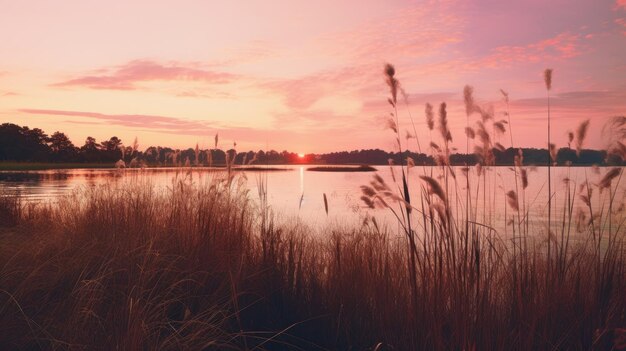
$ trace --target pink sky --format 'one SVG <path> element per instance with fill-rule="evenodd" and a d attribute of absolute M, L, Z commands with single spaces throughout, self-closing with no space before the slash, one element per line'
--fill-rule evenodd
<path fill-rule="evenodd" d="M 65 131 L 79 147 L 88 135 L 100 140 L 116 135 L 129 145 L 136 136 L 142 148 L 152 145 L 179 147 L 210 147 L 217 131 L 224 148 L 236 141 L 240 149 L 285 149 L 296 152 L 322 152 L 370 148 L 393 149 L 393 139 L 380 120 L 390 112 L 382 70 L 385 61 L 395 64 L 400 82 L 409 95 L 410 110 L 422 141 L 429 138 L 424 119 L 424 103 L 448 102 L 452 133 L 465 144 L 462 128 L 466 125 L 461 93 L 465 84 L 473 85 L 479 101 L 502 111 L 500 87 L 510 93 L 512 125 L 516 146 L 545 147 L 545 116 L 546 94 L 542 78 L 544 68 L 553 68 L 553 140 L 561 146 L 566 144 L 566 132 L 585 119 L 592 119 L 587 147 L 603 147 L 599 131 L 607 117 L 626 114 L 626 0 L 477 1 L 325 0 L 311 2 L 266 0 L 230 1 L 10 1 L 0 0 L 0 121 L 42 128 L 47 132 Z M 407 108 L 401 107 L 400 127 L 410 127 Z"/>

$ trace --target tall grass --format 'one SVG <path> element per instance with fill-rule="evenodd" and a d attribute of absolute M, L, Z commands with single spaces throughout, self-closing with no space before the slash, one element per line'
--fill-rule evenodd
<path fill-rule="evenodd" d="M 81 190 L 55 205 L 37 207 L 27 220 L 0 231 L 0 326 L 0 344 L 6 348 L 79 349 L 87 348 L 242 349 L 374 349 L 378 345 L 400 349 L 601 349 L 614 342 L 613 334 L 625 323 L 625 276 L 623 228 L 615 231 L 600 252 L 584 242 L 570 244 L 558 275 L 547 271 L 547 256 L 542 255 L 540 237 L 533 241 L 533 248 L 512 256 L 508 242 L 481 226 L 471 226 L 470 253 L 465 257 L 464 236 L 447 224 L 446 194 L 435 179 L 423 176 L 431 186 L 430 209 L 424 214 L 427 226 L 417 248 L 415 272 L 407 268 L 411 257 L 404 240 L 380 225 L 373 218 L 356 228 L 330 226 L 316 231 L 296 222 L 278 224 L 241 189 L 216 180 L 202 185 L 180 180 L 163 192 L 138 178 L 129 183 Z M 548 274 L 559 277 L 548 291 L 542 283 Z"/>
<path fill-rule="evenodd" d="M 530 178 L 521 153 L 517 156 L 513 172 L 519 185 L 500 194 L 512 211 L 506 213 L 507 228 L 513 235 L 498 232 L 483 211 L 497 211 L 493 150 L 498 148 L 497 136 L 503 132 L 489 107 L 474 105 L 465 122 L 478 115 L 473 127 L 467 126 L 468 143 L 472 138 L 480 164 L 474 167 L 450 167 L 450 127 L 446 103 L 441 104 L 436 122 L 431 104 L 425 108 L 429 129 L 439 131 L 430 142 L 438 167 L 419 171 L 409 159 L 401 168 L 402 175 L 388 182 L 378 174 L 362 187 L 364 207 L 389 211 L 397 219 L 400 233 L 378 222 L 374 211 L 361 225 L 350 227 L 337 224 L 311 228 L 295 220 L 277 220 L 267 202 L 268 190 L 266 177 L 257 178 L 259 194 L 249 194 L 242 175 L 228 171 L 200 182 L 189 172 L 178 175 L 166 189 L 158 188 L 139 175 L 127 181 L 81 189 L 55 203 L 27 208 L 16 196 L 0 196 L 0 346 L 5 349 L 209 349 L 491 350 L 618 349 L 625 346 L 626 298 L 625 220 L 623 200 L 617 189 L 624 170 L 615 167 L 583 180 L 569 179 L 563 182 L 563 207 L 555 206 L 553 230 L 561 235 L 550 235 L 539 219 L 533 218 L 524 194 Z M 389 125 L 401 151 L 401 123 L 395 103 L 399 85 L 394 67 L 384 69 L 394 113 Z M 611 139 L 611 155 L 620 157 L 624 138 Z M 624 133 L 625 119 L 612 119 L 614 133 Z M 421 179 L 417 189 L 410 188 L 409 176 Z M 471 175 L 475 182 L 457 180 Z M 467 204 L 459 194 L 470 194 Z"/>

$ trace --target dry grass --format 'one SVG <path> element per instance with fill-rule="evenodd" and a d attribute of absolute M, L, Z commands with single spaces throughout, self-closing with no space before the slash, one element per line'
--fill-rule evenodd
<path fill-rule="evenodd" d="M 624 207 L 617 189 L 624 170 L 616 167 L 596 176 L 599 180 L 566 181 L 549 217 L 551 233 L 540 219 L 529 217 L 531 204 L 527 203 L 528 169 L 519 153 L 513 169 L 516 178 L 515 189 L 496 190 L 498 171 L 493 165 L 493 151 L 506 123 L 494 120 L 491 107 L 479 107 L 472 101 L 472 114 L 478 112 L 476 148 L 482 163 L 457 175 L 449 163 L 450 134 L 445 103 L 441 105 L 437 122 L 441 147 L 431 140 L 438 166 L 432 169 L 404 166 L 392 185 L 375 173 L 370 184 L 361 186 L 366 207 L 388 209 L 398 221 L 399 232 L 380 226 L 375 217 L 367 217 L 361 226 L 310 228 L 296 221 L 276 223 L 267 202 L 267 174 L 258 175 L 258 195 L 248 194 L 241 174 L 228 171 L 223 180 L 216 176 L 201 184 L 193 183 L 190 174 L 175 179 L 167 189 L 156 188 L 139 176 L 113 184 L 80 190 L 54 204 L 26 207 L 16 195 L 0 195 L 0 346 L 4 349 L 197 349 L 493 350 L 601 350 L 623 347 L 626 333 L 626 267 Z M 394 66 L 387 65 L 384 72 L 389 88 L 394 137 L 401 151 L 401 125 L 396 106 L 396 94 L 400 86 Z M 505 211 L 507 233 L 496 233 L 488 213 Z M 426 105 L 428 129 L 435 129 L 432 105 Z M 407 177 L 419 177 L 423 184 L 417 189 L 410 189 Z M 617 156 L 623 138 L 611 140 Z M 472 176 L 475 182 L 456 179 Z"/>
<path fill-rule="evenodd" d="M 318 234 L 299 224 L 276 225 L 269 216 L 265 221 L 246 193 L 218 181 L 196 186 L 186 181 L 175 182 L 169 190 L 162 193 L 140 179 L 121 187 L 101 187 L 79 192 L 55 205 L 31 209 L 30 217 L 0 231 L 0 323 L 3 331 L 0 342 L 6 348 L 119 349 L 202 349 L 265 349 L 363 349 L 380 344 L 397 349 L 601 349 L 609 334 L 624 324 L 626 277 L 622 236 L 614 237 L 612 245 L 597 252 L 592 245 L 572 244 L 563 258 L 563 270 L 549 269 L 539 241 L 513 256 L 508 245 L 486 229 L 474 225 L 468 244 L 446 227 L 450 211 L 435 209 L 446 204 L 434 202 L 426 215 L 433 219 L 418 245 L 415 275 L 416 291 L 412 290 L 406 241 L 369 220 L 360 228 L 325 228 Z M 551 277 L 550 286 L 544 286 L 545 277 Z"/>

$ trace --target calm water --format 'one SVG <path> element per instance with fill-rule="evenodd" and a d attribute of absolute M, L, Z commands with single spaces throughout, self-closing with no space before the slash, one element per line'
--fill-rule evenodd
<path fill-rule="evenodd" d="M 360 199 L 361 195 L 360 185 L 368 184 L 372 179 L 374 172 L 321 172 L 307 171 L 307 166 L 283 166 L 287 170 L 266 172 L 246 171 L 245 186 L 250 189 L 250 196 L 258 201 L 257 191 L 259 175 L 267 176 L 268 202 L 279 218 L 299 218 L 312 225 L 324 225 L 330 222 L 352 224 L 362 222 L 367 213 L 375 215 L 378 221 L 392 226 L 396 225 L 389 211 L 384 209 L 373 210 L 365 208 Z M 52 201 L 80 187 L 91 187 L 105 184 L 124 185 L 127 181 L 141 177 L 164 189 L 177 177 L 184 177 L 187 172 L 172 168 L 160 169 L 137 169 L 117 170 L 87 169 L 11 172 L 0 172 L 0 187 L 19 191 L 27 201 L 40 202 Z M 510 216 L 511 211 L 506 204 L 506 192 L 515 189 L 515 177 L 510 167 L 493 167 L 483 172 L 485 176 L 476 184 L 477 177 L 475 168 L 470 174 L 473 192 L 479 187 L 479 195 L 473 194 L 473 210 L 477 210 L 479 222 L 491 225 L 500 231 L 504 232 L 505 212 Z M 547 212 L 547 172 L 545 168 L 538 168 L 529 172 L 529 185 L 524 195 L 520 194 L 520 204 L 524 198 L 533 220 L 532 226 L 541 226 Z M 552 171 L 555 204 L 562 208 L 565 191 L 563 179 L 567 177 L 575 184 L 580 184 L 587 178 L 590 183 L 597 183 L 608 169 L 554 167 Z M 462 213 L 465 205 L 465 178 L 459 167 L 452 167 L 458 179 L 449 178 L 450 199 L 454 209 Z M 441 168 L 417 166 L 409 171 L 409 186 L 414 195 L 424 183 L 417 176 L 432 173 L 435 179 L 441 174 Z M 192 180 L 198 184 L 224 171 L 214 169 L 194 169 L 191 173 Z M 378 166 L 378 172 L 389 184 L 393 184 L 390 166 Z M 626 197 L 626 187 L 623 181 L 618 184 L 617 202 L 622 202 Z M 325 212 L 323 198 L 325 192 L 329 203 L 329 216 Z M 596 188 L 594 198 L 596 203 L 601 200 Z M 400 169 L 396 165 L 395 172 L 399 176 Z M 483 195 L 483 188 L 490 189 Z M 617 178 L 612 184 L 617 185 Z"/>

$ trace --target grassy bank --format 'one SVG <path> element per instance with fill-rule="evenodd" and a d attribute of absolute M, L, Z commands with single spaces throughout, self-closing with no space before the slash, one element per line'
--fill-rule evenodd
<path fill-rule="evenodd" d="M 0 322 L 0 343 L 4 348 L 119 349 L 351 349 L 603 349 L 614 344 L 616 332 L 626 324 L 626 272 L 622 230 L 609 247 L 599 252 L 592 243 L 571 244 L 559 259 L 542 254 L 546 243 L 540 238 L 514 252 L 505 241 L 476 226 L 468 239 L 447 230 L 439 220 L 420 239 L 415 271 L 406 268 L 410 259 L 406 238 L 380 227 L 372 220 L 356 228 L 327 227 L 315 230 L 294 222 L 275 224 L 267 208 L 256 206 L 248 193 L 235 189 L 235 183 L 217 179 L 201 186 L 177 180 L 168 190 L 158 190 L 140 178 L 128 183 L 87 189 L 53 205 L 25 206 L 12 195 L 0 198 Z"/>

